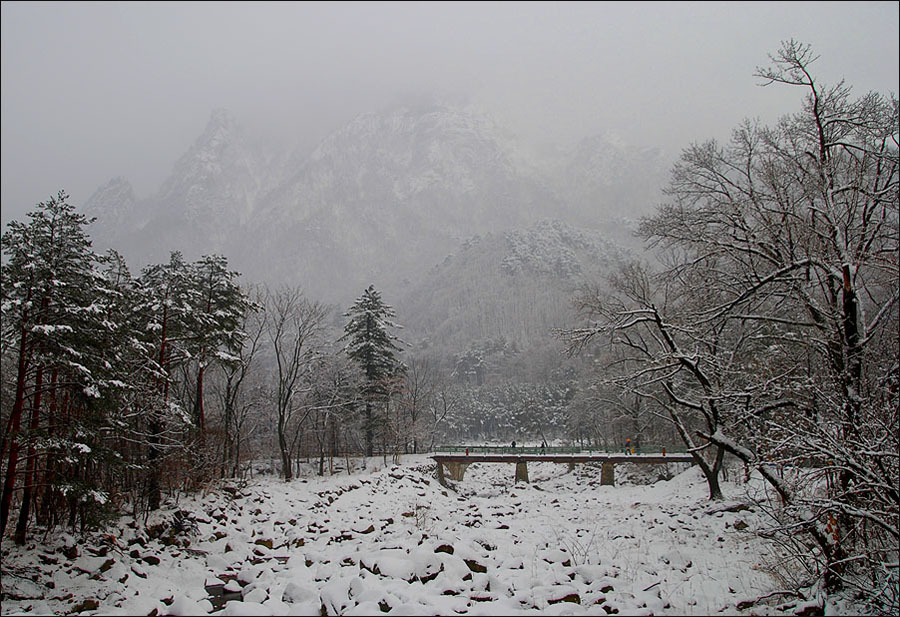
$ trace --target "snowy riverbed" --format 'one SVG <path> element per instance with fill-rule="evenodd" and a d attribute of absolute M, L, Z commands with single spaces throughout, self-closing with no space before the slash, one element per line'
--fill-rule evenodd
<path fill-rule="evenodd" d="M 126 518 L 108 532 L 85 539 L 61 532 L 19 548 L 3 539 L 3 614 L 196 615 L 365 615 L 380 614 L 421 615 L 612 614 L 629 615 L 794 614 L 803 605 L 782 596 L 747 607 L 739 604 L 781 588 L 770 566 L 779 561 L 778 549 L 755 533 L 767 523 L 760 508 L 740 508 L 749 485 L 724 482 L 725 502 L 710 502 L 699 469 L 671 465 L 668 481 L 659 467 L 617 466 L 617 486 L 600 486 L 600 467 L 529 463 L 530 484 L 513 484 L 514 466 L 506 464 L 473 464 L 453 490 L 436 482 L 434 462 L 422 455 L 404 457 L 398 466 L 371 458 L 367 469 L 321 478 L 311 474 L 288 483 L 269 477 L 220 484 L 214 489 L 168 504 L 143 525 Z"/>

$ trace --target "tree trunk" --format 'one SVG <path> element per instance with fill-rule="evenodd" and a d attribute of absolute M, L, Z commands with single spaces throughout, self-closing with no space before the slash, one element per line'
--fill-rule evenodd
<path fill-rule="evenodd" d="M 718 473 L 713 471 L 707 467 L 701 467 L 709 487 L 709 500 L 721 500 L 723 497 L 719 483 Z"/>
<path fill-rule="evenodd" d="M 232 386 L 233 388 L 232 377 L 229 373 L 226 378 L 224 407 L 223 412 L 223 421 L 224 433 L 223 438 L 222 461 L 220 472 L 221 477 L 226 477 L 227 471 L 232 459 L 233 454 L 232 427 L 234 413 L 233 409 Z"/>
<path fill-rule="evenodd" d="M 198 366 L 198 370 L 196 392 L 196 396 L 194 408 L 195 421 L 197 422 L 201 444 L 204 442 L 205 424 L 203 394 L 203 381 L 205 368 L 201 359 Z"/>
<path fill-rule="evenodd" d="M 14 538 L 17 545 L 25 545 L 27 527 L 31 509 L 37 453 L 34 443 L 35 434 L 39 425 L 39 416 L 42 396 L 43 366 L 39 365 L 36 372 L 35 387 L 29 431 L 30 442 L 28 451 L 22 501 Z"/>
<path fill-rule="evenodd" d="M 58 464 L 55 456 L 48 452 L 46 456 L 46 466 L 43 483 L 44 487 L 40 500 L 41 504 L 38 514 L 38 521 L 45 525 L 52 525 L 55 521 L 54 501 L 56 497 L 55 484 Z M 51 373 L 51 378 L 49 394 L 48 419 L 48 436 L 52 436 L 55 432 L 57 417 L 57 398 L 58 368 L 54 368 Z"/>
<path fill-rule="evenodd" d="M 0 537 L 5 531 L 11 506 L 12 496 L 16 479 L 16 469 L 18 461 L 19 449 L 18 436 L 24 404 L 27 361 L 26 347 L 27 343 L 27 332 L 24 323 L 21 329 L 21 336 L 18 361 L 16 389 L 14 403 L 10 418 L 9 445 L 9 453 L 6 476 L 0 501 Z"/>
<path fill-rule="evenodd" d="M 148 511 L 154 511 L 160 508 L 161 502 L 161 454 L 159 436 L 164 428 L 161 420 L 153 417 L 148 424 L 149 433 L 148 440 L 149 444 L 148 451 L 149 472 L 148 485 Z M 168 313 L 164 305 L 159 358 L 159 365 L 163 373 L 161 388 L 163 396 L 163 405 L 167 405 L 169 385 L 166 362 Z M 161 409 L 159 413 L 165 413 Z"/>
<path fill-rule="evenodd" d="M 852 282 L 849 263 L 842 266 L 843 282 L 843 294 L 842 299 L 844 335 L 846 347 L 846 358 L 845 375 L 843 375 L 845 403 L 842 436 L 846 443 L 852 440 L 857 430 L 856 425 L 863 393 L 861 389 L 862 385 L 862 363 L 860 343 L 860 329 L 858 320 L 857 297 Z M 845 468 L 840 473 L 840 484 L 843 491 L 848 491 L 852 472 Z"/>
<path fill-rule="evenodd" d="M 371 402 L 367 400 L 365 410 L 365 453 L 366 457 L 372 457 L 374 452 L 373 445 L 373 440 L 374 436 L 372 422 L 372 406 Z"/>
<path fill-rule="evenodd" d="M 282 461 L 282 471 L 285 481 L 290 481 L 293 476 L 292 462 L 290 450 L 286 440 L 284 428 L 280 423 L 278 432 L 279 445 Z"/>
<path fill-rule="evenodd" d="M 693 452 L 691 453 L 701 470 L 707 482 L 709 490 L 709 500 L 722 500 L 723 496 L 719 482 L 719 476 L 724 456 L 724 450 L 720 447 L 716 447 L 716 456 L 713 464 L 711 465 L 705 460 L 700 452 Z"/>

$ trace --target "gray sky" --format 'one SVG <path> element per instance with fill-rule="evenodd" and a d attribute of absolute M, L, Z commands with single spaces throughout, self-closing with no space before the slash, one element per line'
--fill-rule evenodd
<path fill-rule="evenodd" d="M 574 3 L 176 3 L 2 2 L 2 224 L 17 218 L 62 188 L 79 204 L 114 175 L 127 176 L 140 198 L 156 191 L 176 160 L 201 133 L 213 108 L 226 107 L 252 132 L 312 144 L 359 113 L 375 110 L 406 97 L 436 92 L 482 104 L 498 120 L 529 141 L 565 143 L 609 129 L 634 145 L 657 145 L 675 153 L 692 141 L 723 137 L 746 116 L 768 121 L 797 110 L 802 92 L 782 86 L 759 87 L 752 73 L 789 37 L 808 43 L 822 57 L 813 67 L 818 78 L 830 84 L 844 76 L 858 96 L 871 89 L 885 94 L 898 91 L 900 44 L 898 2 Z"/>

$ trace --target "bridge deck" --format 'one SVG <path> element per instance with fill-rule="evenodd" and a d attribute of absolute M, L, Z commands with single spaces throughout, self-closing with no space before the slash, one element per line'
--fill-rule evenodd
<path fill-rule="evenodd" d="M 635 454 L 631 455 L 621 454 L 542 454 L 536 453 L 508 454 L 473 454 L 437 454 L 430 457 L 438 463 L 464 463 L 487 462 L 512 463 L 527 462 L 578 463 L 596 462 L 603 463 L 641 463 L 652 464 L 694 462 L 690 454 Z"/>

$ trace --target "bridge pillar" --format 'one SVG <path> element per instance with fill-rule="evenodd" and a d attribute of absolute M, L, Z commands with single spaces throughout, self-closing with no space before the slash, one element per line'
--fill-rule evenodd
<path fill-rule="evenodd" d="M 608 461 L 602 463 L 601 470 L 601 485 L 615 486 L 614 469 L 614 463 Z"/>
<path fill-rule="evenodd" d="M 527 469 L 527 464 L 524 460 L 516 463 L 515 478 L 515 482 L 517 483 L 521 481 L 528 483 L 529 481 Z"/>
<path fill-rule="evenodd" d="M 575 468 L 575 463 L 573 462 L 569 462 L 568 465 L 568 472 L 574 472 Z"/>
<path fill-rule="evenodd" d="M 460 483 L 463 479 L 464 474 L 469 464 L 467 463 L 453 462 L 447 463 L 447 464 L 451 479 Z"/>

